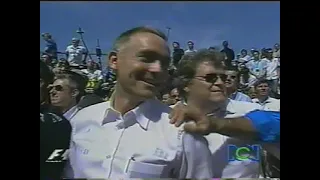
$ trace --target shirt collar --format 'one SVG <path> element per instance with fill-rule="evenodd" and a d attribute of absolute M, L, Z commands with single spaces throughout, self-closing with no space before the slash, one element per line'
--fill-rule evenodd
<path fill-rule="evenodd" d="M 144 115 L 151 110 L 148 109 L 153 105 L 150 104 L 151 100 L 147 100 L 145 101 L 133 109 L 126 113 L 125 113 L 123 117 L 132 116 L 132 119 L 135 119 L 141 127 L 145 130 L 149 129 L 148 128 L 148 125 L 150 120 Z M 109 100 L 110 105 L 109 106 L 104 115 L 104 121 L 103 119 L 102 125 L 108 122 L 116 121 L 121 114 L 117 111 L 114 108 L 114 102 L 115 92 L 113 92 Z M 131 117 L 127 117 L 130 119 L 131 119 Z"/>
<path fill-rule="evenodd" d="M 68 111 L 63 114 L 64 117 L 68 120 L 70 120 L 72 117 L 73 119 L 73 117 L 76 113 L 78 110 L 77 106 L 73 106 L 73 107 L 68 110 Z"/>
<path fill-rule="evenodd" d="M 260 102 L 258 98 L 253 99 L 252 101 L 256 103 L 263 104 L 270 103 L 271 102 L 271 98 L 270 97 L 266 97 L 268 98 L 264 101 L 262 102 Z"/>

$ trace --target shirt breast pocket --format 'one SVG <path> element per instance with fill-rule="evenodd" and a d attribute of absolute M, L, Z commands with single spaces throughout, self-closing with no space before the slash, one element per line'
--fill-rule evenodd
<path fill-rule="evenodd" d="M 141 162 L 134 161 L 130 161 L 127 169 L 127 173 L 126 173 L 129 178 L 160 178 L 165 174 L 165 170 L 167 166 L 167 165 L 154 164 Z"/>

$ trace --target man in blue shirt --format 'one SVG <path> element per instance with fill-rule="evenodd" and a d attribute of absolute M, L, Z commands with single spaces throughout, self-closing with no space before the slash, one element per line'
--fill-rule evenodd
<path fill-rule="evenodd" d="M 50 56 L 53 61 L 53 59 L 57 60 L 57 45 L 56 43 L 52 38 L 51 34 L 47 33 L 43 33 L 42 36 L 45 42 L 46 42 L 46 46 L 44 51 Z"/>
<path fill-rule="evenodd" d="M 228 95 L 230 99 L 237 101 L 241 101 L 252 102 L 251 98 L 245 94 L 238 91 L 238 89 L 240 81 L 240 74 L 237 69 L 236 67 L 227 67 L 226 73 L 227 77 L 225 84 L 227 92 Z"/>

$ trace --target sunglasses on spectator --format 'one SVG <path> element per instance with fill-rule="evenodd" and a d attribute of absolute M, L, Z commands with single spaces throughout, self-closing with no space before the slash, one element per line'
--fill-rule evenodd
<path fill-rule="evenodd" d="M 234 75 L 226 75 L 227 77 L 226 76 L 227 79 L 231 78 L 232 79 L 236 79 L 238 77 Z"/>
<path fill-rule="evenodd" d="M 52 85 L 50 85 L 48 86 L 49 90 L 55 89 L 53 90 L 59 91 L 63 91 L 64 90 L 63 86 L 59 85 L 54 85 L 56 86 Z"/>
<path fill-rule="evenodd" d="M 227 77 L 227 75 L 223 74 L 219 74 L 211 73 L 213 74 L 208 74 L 204 76 L 196 76 L 193 78 L 200 80 L 204 81 L 203 80 L 209 83 L 215 83 L 218 79 L 219 78 L 224 82 L 226 81 Z"/>

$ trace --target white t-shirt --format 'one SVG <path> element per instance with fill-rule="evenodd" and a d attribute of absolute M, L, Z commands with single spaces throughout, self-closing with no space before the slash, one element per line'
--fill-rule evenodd
<path fill-rule="evenodd" d="M 74 47 L 73 45 L 69 45 L 66 49 L 66 53 L 68 53 L 69 54 L 68 59 L 68 61 L 71 66 L 76 65 L 80 65 L 82 62 L 82 58 L 83 54 L 84 54 L 88 51 L 86 51 L 85 47 L 78 45 L 80 46 Z"/>
<path fill-rule="evenodd" d="M 80 70 L 85 73 L 89 79 L 90 80 L 102 80 L 103 78 L 102 71 L 100 70 L 90 71 L 87 69 L 82 69 L 84 70 Z"/>
<path fill-rule="evenodd" d="M 273 58 L 271 61 L 265 58 L 264 59 L 268 61 L 269 61 L 267 65 L 267 74 L 266 78 L 267 80 L 271 80 L 278 79 L 279 77 L 277 71 L 277 69 L 280 65 L 278 58 Z"/>

